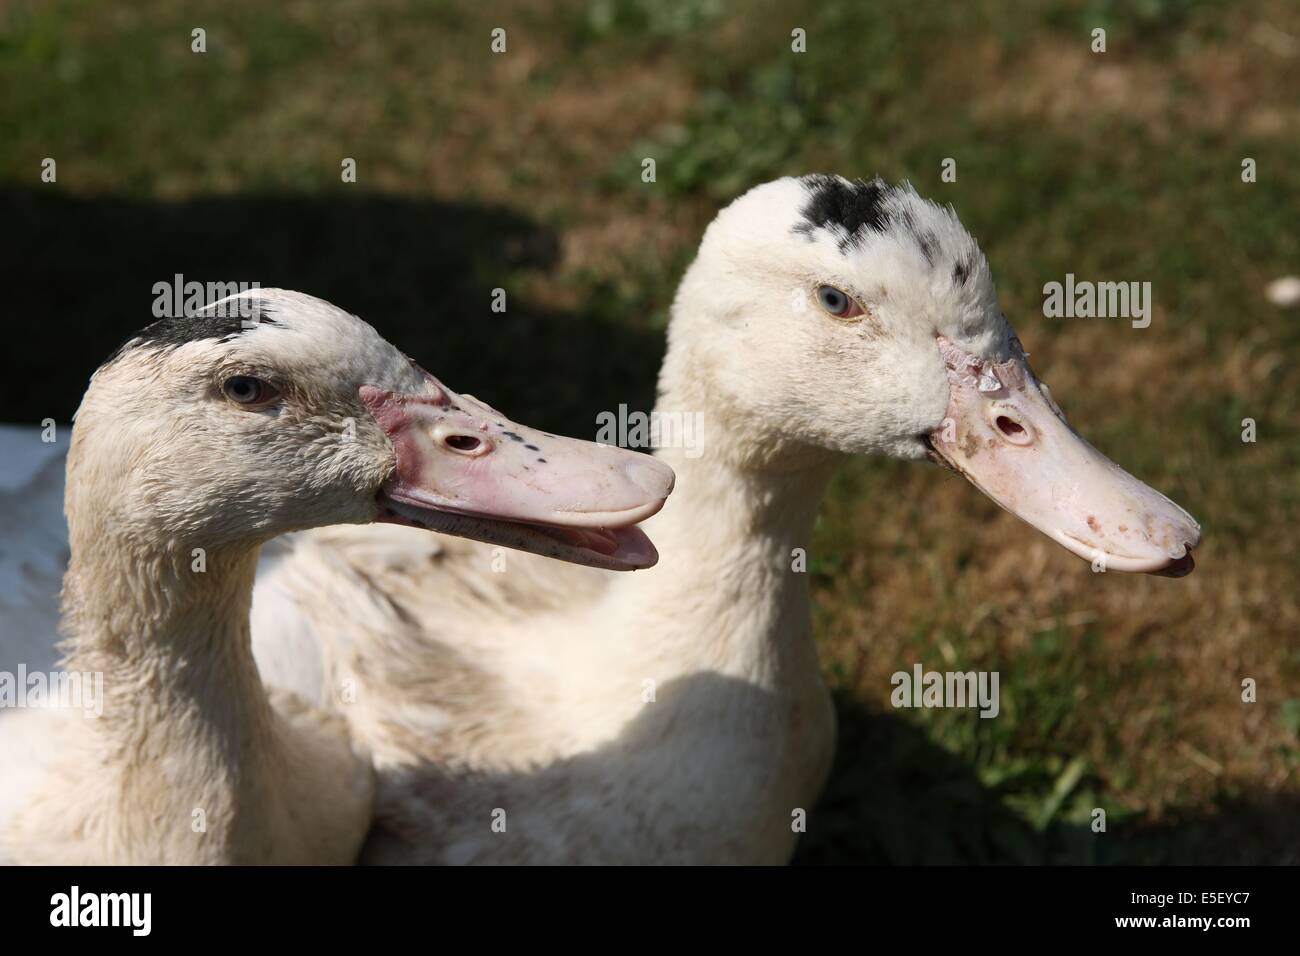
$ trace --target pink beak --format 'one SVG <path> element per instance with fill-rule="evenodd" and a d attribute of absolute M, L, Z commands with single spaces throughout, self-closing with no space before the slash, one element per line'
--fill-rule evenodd
<path fill-rule="evenodd" d="M 948 371 L 950 393 L 947 419 L 929 438 L 935 454 L 1000 505 L 1101 569 L 1183 576 L 1194 568 L 1190 550 L 1200 542 L 1200 526 L 1186 511 L 1106 458 L 1072 429 L 1047 389 L 1031 372 L 1019 340 L 1012 338 L 1011 358 L 1001 363 L 988 363 L 939 336 L 939 348 Z"/>
<path fill-rule="evenodd" d="M 515 423 L 469 395 L 457 395 L 426 372 L 426 393 L 397 394 L 366 384 L 359 389 L 360 397 L 393 443 L 397 467 L 379 495 L 379 520 L 411 525 L 608 570 L 632 570 L 653 566 L 659 557 L 648 537 L 634 525 L 659 511 L 675 483 L 672 469 L 648 455 L 549 434 Z"/>

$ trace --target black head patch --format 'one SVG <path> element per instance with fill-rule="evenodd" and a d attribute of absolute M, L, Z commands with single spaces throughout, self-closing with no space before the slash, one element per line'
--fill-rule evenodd
<path fill-rule="evenodd" d="M 111 364 L 127 352 L 140 348 L 168 349 L 190 342 L 213 340 L 225 343 L 260 324 L 275 324 L 270 308 L 258 299 L 245 303 L 244 315 L 237 314 L 241 310 L 216 310 L 210 306 L 198 314 L 162 318 L 145 327 L 122 343 L 103 364 Z M 227 314 L 216 314 L 223 311 Z"/>
<path fill-rule="evenodd" d="M 847 180 L 831 175 L 815 174 L 801 177 L 800 181 L 808 193 L 808 200 L 800 212 L 800 219 L 792 230 L 811 239 L 815 230 L 837 228 L 843 231 L 837 243 L 841 254 L 862 244 L 868 236 L 889 233 L 901 241 L 912 241 L 930 268 L 953 261 L 954 254 L 926 222 L 927 216 L 918 216 L 916 212 L 925 208 L 925 204 L 906 187 L 894 187 L 879 177 L 868 180 Z M 952 268 L 952 282 L 959 287 L 967 282 L 974 268 L 973 258 L 968 254 L 957 259 Z"/>
<path fill-rule="evenodd" d="M 952 277 L 954 285 L 963 286 L 970 276 L 972 271 L 972 265 L 969 260 L 958 260 L 955 264 L 953 270 Z"/>
<path fill-rule="evenodd" d="M 814 173 L 800 178 L 809 193 L 809 200 L 801 212 L 802 221 L 795 226 L 795 232 L 810 236 L 815 229 L 837 226 L 846 233 L 839 243 L 841 252 L 859 241 L 867 230 L 881 234 L 890 226 L 890 216 L 884 205 L 893 188 L 878 177 L 869 181 L 859 180 L 848 181 L 835 176 Z"/>
<path fill-rule="evenodd" d="M 934 265 L 939 245 L 939 240 L 935 233 L 929 230 L 919 231 L 914 231 L 913 234 L 923 255 L 930 266 Z"/>

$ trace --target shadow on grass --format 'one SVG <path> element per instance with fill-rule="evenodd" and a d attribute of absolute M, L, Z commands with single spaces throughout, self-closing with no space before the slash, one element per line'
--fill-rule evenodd
<path fill-rule="evenodd" d="M 559 248 L 553 232 L 512 212 L 474 205 L 381 195 L 255 196 L 203 197 L 173 202 L 104 197 L 76 197 L 39 189 L 0 188 L 0 267 L 11 374 L 4 419 L 13 422 L 68 421 L 93 371 L 118 343 L 153 320 L 154 284 L 182 274 L 188 282 L 248 282 L 307 291 L 360 316 L 458 391 L 478 394 L 519 420 L 553 431 L 591 438 L 595 412 L 625 403 L 649 410 L 663 347 L 662 332 L 637 330 L 584 316 L 536 309 L 512 293 L 512 278 L 521 270 L 553 267 Z M 507 290 L 507 312 L 491 312 L 493 289 Z"/>
<path fill-rule="evenodd" d="M 1140 824 L 1110 819 L 1106 833 L 1094 834 L 1088 826 L 1054 823 L 1041 832 L 1005 805 L 997 789 L 984 785 L 967 762 L 933 743 L 918 726 L 890 714 L 870 711 L 849 696 L 836 696 L 840 740 L 830 781 L 813 813 L 793 862 L 802 864 L 1294 864 L 1300 856 L 1300 795 L 1278 795 L 1221 801 L 1213 813 L 1162 824 Z"/>

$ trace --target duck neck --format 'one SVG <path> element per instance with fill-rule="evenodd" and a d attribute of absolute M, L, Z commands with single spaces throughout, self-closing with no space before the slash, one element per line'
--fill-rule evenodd
<path fill-rule="evenodd" d="M 686 670 L 707 666 L 766 685 L 816 677 L 817 663 L 811 640 L 810 603 L 807 568 L 813 524 L 826 487 L 840 456 L 823 449 L 789 444 L 778 446 L 728 428 L 722 420 L 705 418 L 697 449 L 661 448 L 656 455 L 676 471 L 676 486 L 663 511 L 644 526 L 661 554 L 656 568 L 620 579 L 615 600 L 627 603 L 653 642 L 642 650 L 661 661 L 674 660 Z M 665 413 L 694 408 L 718 408 L 716 403 L 698 401 L 691 388 L 679 388 L 667 371 L 662 382 L 657 412 Z"/>
<path fill-rule="evenodd" d="M 95 799 L 121 801 L 110 814 L 127 822 L 147 806 L 154 830 L 162 819 L 178 832 L 163 845 L 183 848 L 177 861 L 246 859 L 256 834 L 274 814 L 278 744 L 271 707 L 257 673 L 251 649 L 249 614 L 258 547 L 248 546 L 199 556 L 188 549 L 151 549 L 106 533 L 101 526 L 94 535 L 73 535 L 73 556 L 64 586 L 65 620 L 70 634 L 65 667 L 70 671 L 103 675 L 102 715 L 75 722 L 87 747 L 74 751 L 102 773 L 104 785 L 84 788 Z M 158 835 L 144 845 L 157 845 Z"/>

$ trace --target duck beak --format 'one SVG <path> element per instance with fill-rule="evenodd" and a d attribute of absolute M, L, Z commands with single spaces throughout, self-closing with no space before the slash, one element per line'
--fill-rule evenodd
<path fill-rule="evenodd" d="M 1100 569 L 1182 576 L 1194 569 L 1190 550 L 1200 542 L 1200 526 L 1186 511 L 1103 456 L 1071 428 L 1047 388 L 1031 371 L 1019 341 L 1013 335 L 1009 360 L 990 364 L 939 336 L 938 342 L 950 383 L 949 406 L 944 424 L 928 436 L 935 456 L 969 480 L 997 503 Z"/>
<path fill-rule="evenodd" d="M 379 493 L 377 520 L 415 526 L 607 570 L 634 570 L 653 566 L 659 557 L 649 538 L 635 525 L 659 511 L 675 483 L 672 469 L 650 456 L 617 448 L 551 435 L 514 422 L 471 396 L 456 394 L 426 373 L 426 390 L 418 394 L 396 394 L 368 384 L 360 387 L 359 396 L 391 441 L 397 459 L 394 471 Z"/>

